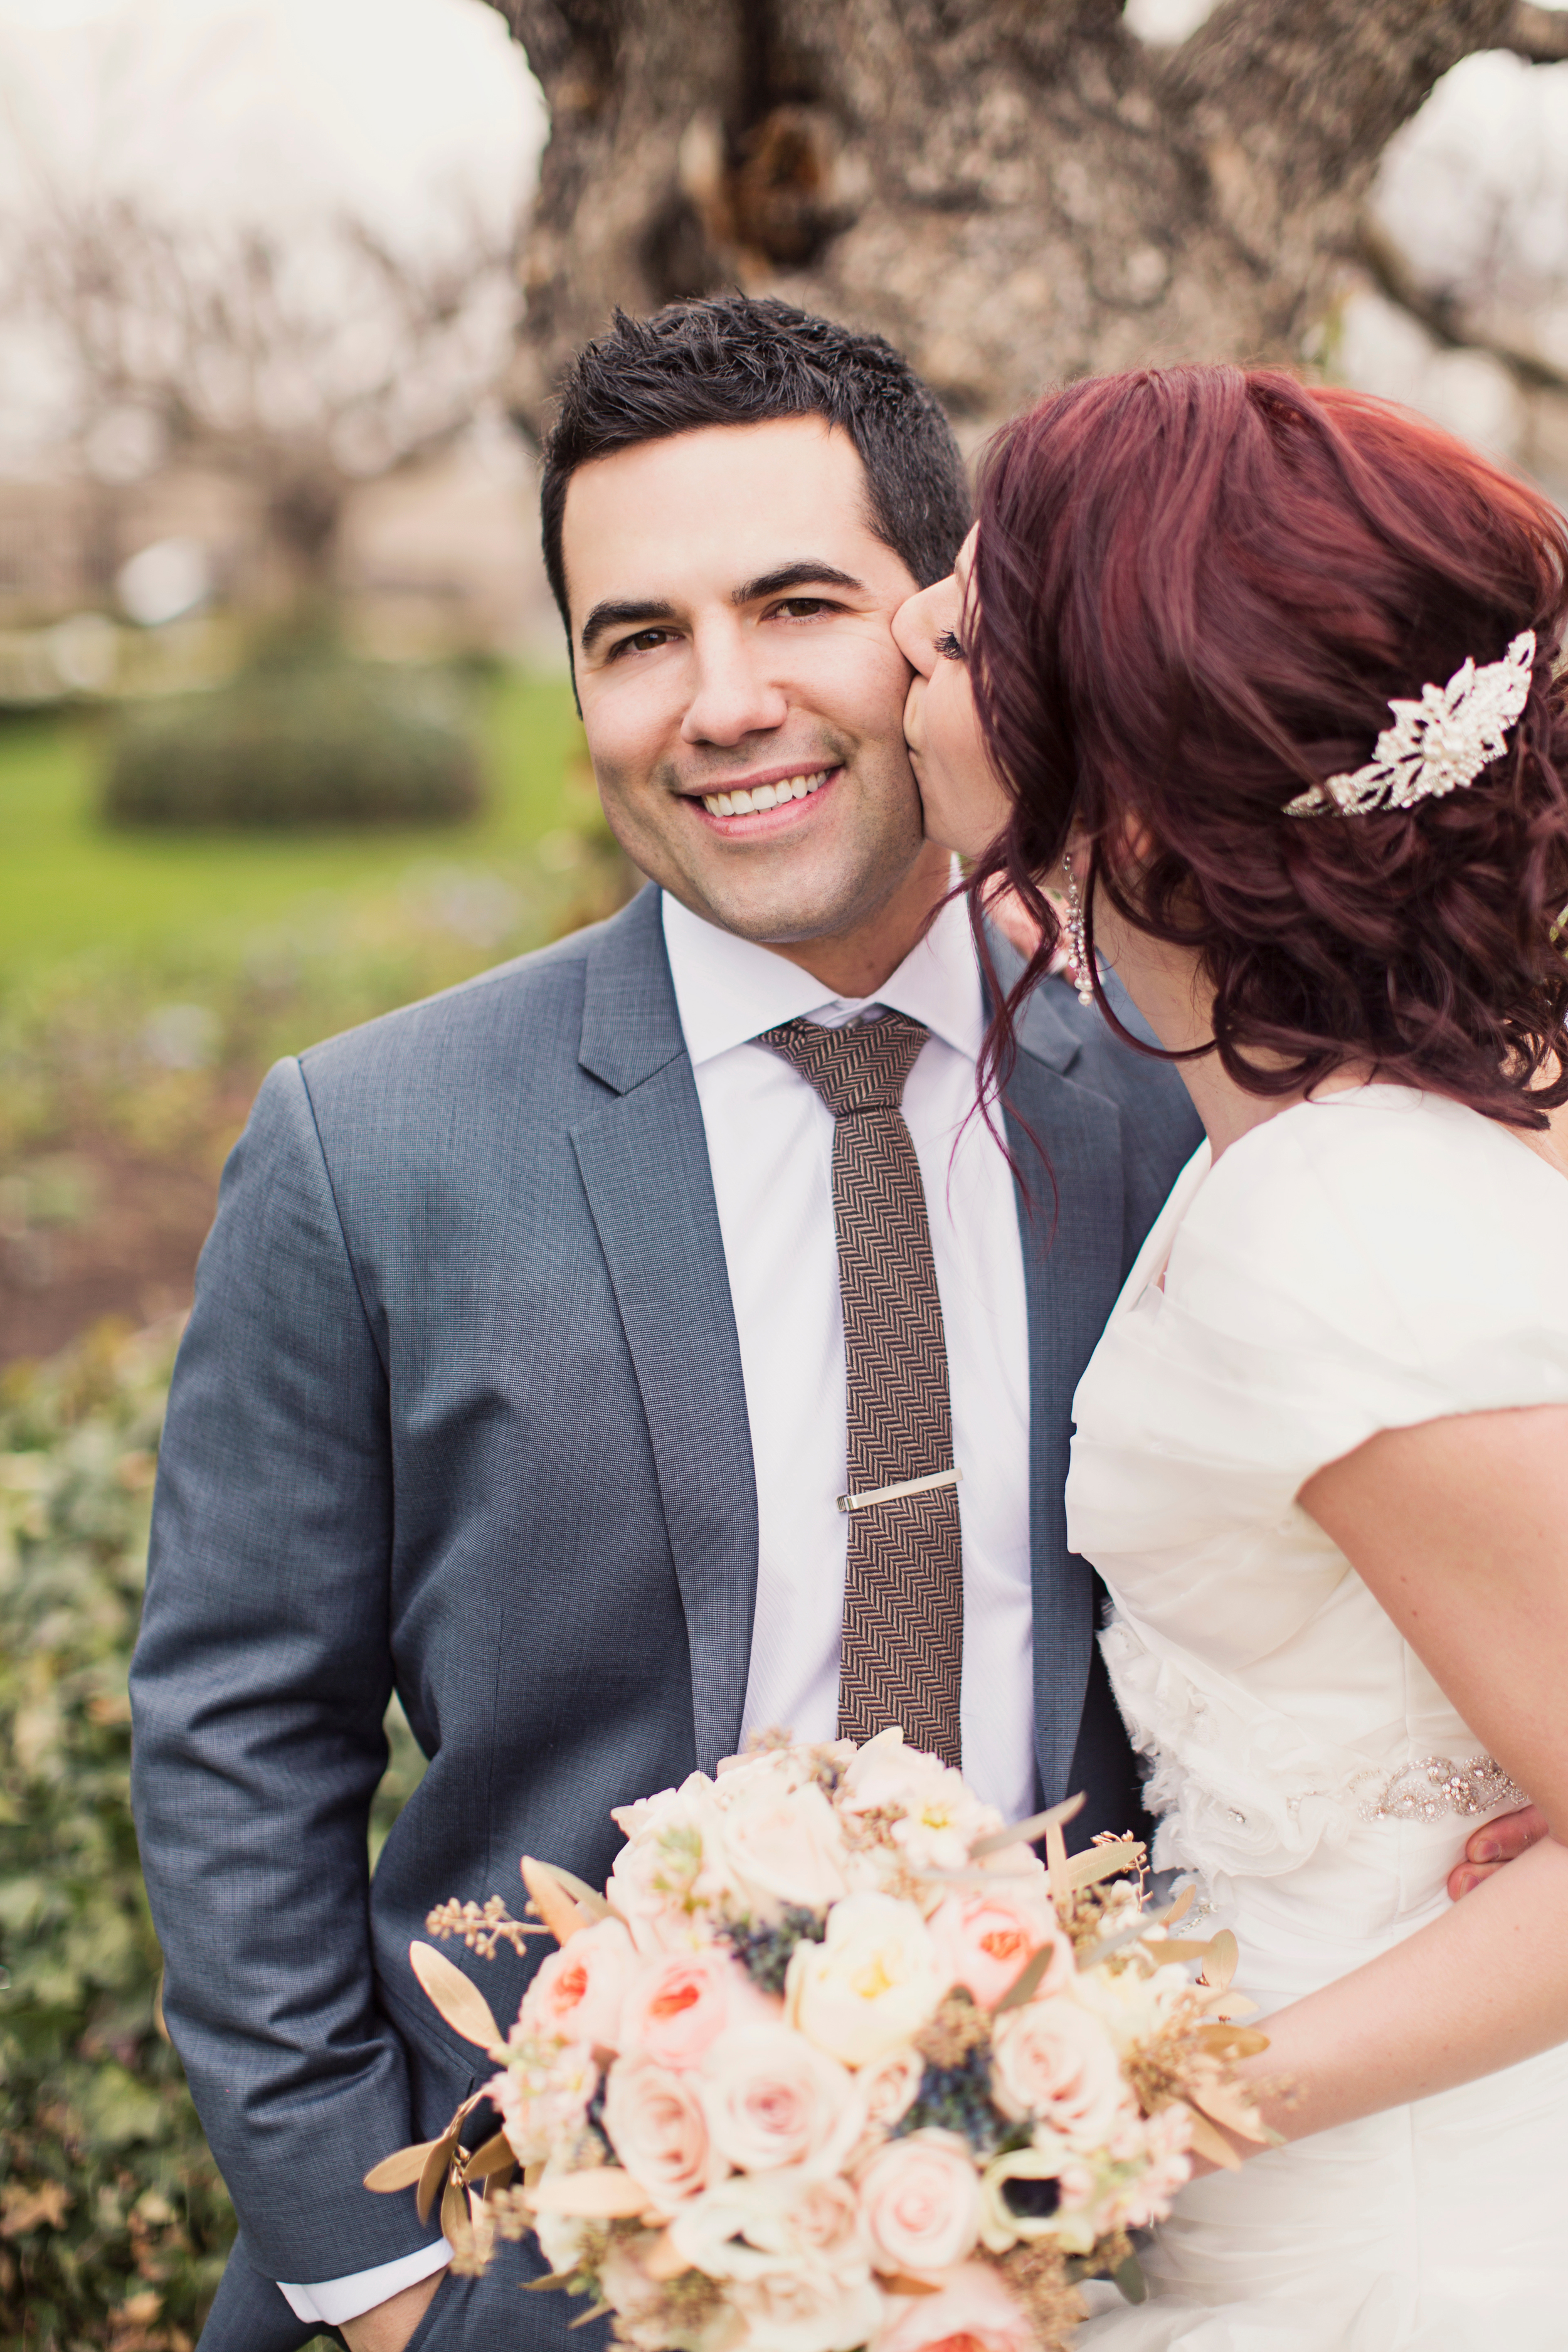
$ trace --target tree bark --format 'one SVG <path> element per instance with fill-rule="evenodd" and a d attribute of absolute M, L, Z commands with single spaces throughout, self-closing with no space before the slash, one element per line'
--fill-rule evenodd
<path fill-rule="evenodd" d="M 1544 58 L 1568 21 L 1523 0 L 1227 0 L 1177 49 L 1147 48 L 1123 27 L 1120 0 L 494 0 L 523 46 L 551 107 L 552 129 L 524 268 L 527 307 L 510 396 L 521 421 L 537 432 L 568 357 L 620 305 L 634 312 L 730 285 L 772 293 L 888 334 L 934 385 L 967 439 L 1028 402 L 1050 381 L 1175 357 L 1293 357 L 1342 261 L 1353 257 L 1363 201 L 1386 142 L 1463 55 L 1494 46 Z"/>

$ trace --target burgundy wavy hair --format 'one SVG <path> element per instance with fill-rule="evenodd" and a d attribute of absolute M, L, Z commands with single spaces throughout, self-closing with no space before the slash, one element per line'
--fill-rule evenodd
<path fill-rule="evenodd" d="M 1540 1128 L 1568 1095 L 1568 707 L 1552 672 L 1568 615 L 1568 525 L 1545 499 L 1413 414 L 1349 391 L 1307 388 L 1281 372 L 1194 364 L 1085 380 L 1046 398 L 993 444 L 983 471 L 966 640 L 981 729 L 1014 815 L 971 879 L 974 911 L 1005 878 L 1042 926 L 1043 942 L 995 1017 L 982 1063 L 987 1090 L 1006 1078 L 1021 1002 L 1048 966 L 1058 929 L 1043 892 L 1076 823 L 1086 841 L 1074 866 L 1089 904 L 1098 890 L 1145 933 L 1196 950 L 1214 990 L 1214 1047 L 1232 1081 L 1264 1097 L 1308 1089 L 1345 1062 L 1455 1098 L 1514 1127 Z M 1303 787 L 1366 763 L 1396 698 L 1447 681 L 1468 656 L 1491 663 L 1528 626 L 1539 643 L 1529 701 L 1500 757 L 1472 785 L 1401 813 L 1292 819 L 1283 807 Z M 1114 854 L 1130 816 L 1148 830 L 1153 852 L 1133 873 Z"/>

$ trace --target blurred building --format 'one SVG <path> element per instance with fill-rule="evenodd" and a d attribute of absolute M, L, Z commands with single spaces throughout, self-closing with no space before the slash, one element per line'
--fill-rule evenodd
<path fill-rule="evenodd" d="M 551 666 L 562 660 L 559 626 L 539 556 L 536 482 L 533 464 L 521 446 L 488 434 L 405 469 L 353 488 L 338 535 L 332 576 L 352 633 L 372 651 L 397 658 L 484 651 Z M 149 550 L 171 550 L 167 572 L 177 574 L 174 550 L 199 576 L 196 594 L 184 600 L 175 589 L 171 623 L 200 602 L 209 614 L 242 618 L 267 609 L 280 594 L 256 492 L 235 478 L 173 467 L 133 483 L 113 486 L 76 478 L 0 479 L 0 633 L 9 639 L 51 630 L 70 616 L 97 613 L 125 622 L 149 618 L 127 583 L 147 576 Z"/>

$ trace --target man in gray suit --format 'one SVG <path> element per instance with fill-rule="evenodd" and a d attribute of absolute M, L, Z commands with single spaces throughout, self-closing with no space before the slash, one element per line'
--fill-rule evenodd
<path fill-rule="evenodd" d="M 242 2230 L 203 2340 L 209 2352 L 285 2352 L 331 2328 L 357 2352 L 563 2344 L 572 2305 L 514 2292 L 533 2269 L 519 2248 L 483 2283 L 455 2280 L 409 2198 L 366 2195 L 366 2167 L 440 2126 L 483 2073 L 417 1991 L 405 1955 L 435 1902 L 511 1888 L 524 1850 L 602 1882 L 618 1842 L 609 1808 L 679 1781 L 773 1723 L 823 1738 L 846 1720 L 934 1721 L 985 1796 L 1014 1816 L 1084 1788 L 1083 1834 L 1135 1820 L 1138 1782 L 1096 1658 L 1093 1580 L 1067 1549 L 1062 1499 L 1073 1390 L 1139 1244 L 1199 1129 L 1175 1074 L 1129 1051 L 1063 987 L 1037 992 L 1005 1103 L 1008 1156 L 972 1108 L 984 987 L 946 858 L 925 842 L 900 725 L 908 674 L 888 626 L 902 598 L 948 571 L 967 520 L 959 455 L 933 399 L 887 346 L 776 305 L 733 298 L 618 325 L 578 361 L 546 464 L 545 541 L 608 821 L 652 886 L 612 921 L 277 1066 L 230 1160 L 171 1396 L 134 1689 L 137 1822 L 167 1973 L 164 2009 Z M 857 1148 L 826 1059 L 879 1055 L 901 1039 L 879 1103 L 888 1150 L 919 1179 L 865 1210 L 874 1242 L 920 1261 L 882 1341 L 916 1349 L 928 1455 L 884 1488 L 856 1465 L 879 1402 L 843 1229 Z M 395 1687 L 430 1764 L 369 1879 L 365 1827 Z M 501 2017 L 513 2013 L 526 1968 L 458 1953 Z M 867 1717 L 838 1695 L 853 1650 Z"/>

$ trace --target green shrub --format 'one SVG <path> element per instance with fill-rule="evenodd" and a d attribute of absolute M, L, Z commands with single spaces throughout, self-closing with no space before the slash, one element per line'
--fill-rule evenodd
<path fill-rule="evenodd" d="M 106 1326 L 44 1367 L 14 1367 L 0 1383 L 0 2347 L 22 2352 L 189 2352 L 233 2236 L 233 2216 L 156 2011 L 160 1961 L 139 1870 L 129 1802 L 128 1662 L 138 1622 L 155 1453 L 177 1328 L 170 1325 L 133 1337 Z M 374 1852 L 423 1766 L 397 1711 L 388 1719 L 394 1759 L 375 1805 Z"/>
<path fill-rule="evenodd" d="M 259 662 L 226 687 L 165 698 L 123 710 L 111 739 L 101 810 L 109 822 L 121 825 L 274 827 L 422 824 L 457 822 L 475 814 L 482 800 L 479 769 L 455 679 L 331 656 Z"/>

